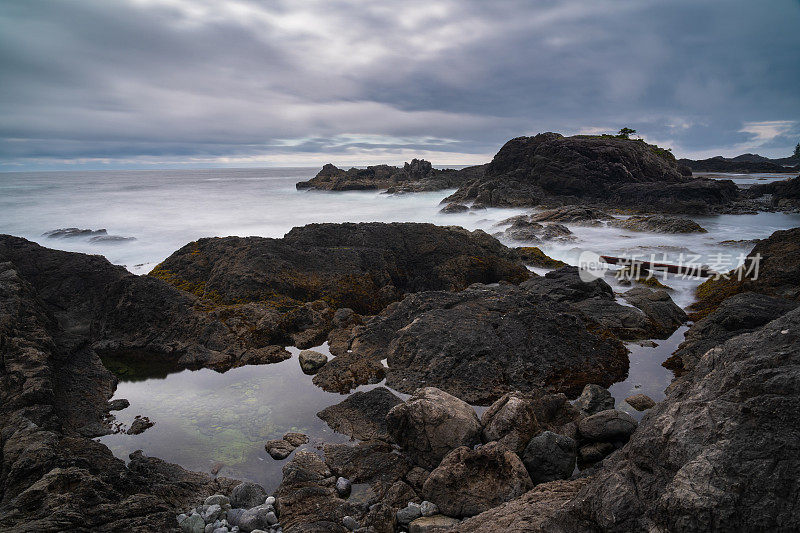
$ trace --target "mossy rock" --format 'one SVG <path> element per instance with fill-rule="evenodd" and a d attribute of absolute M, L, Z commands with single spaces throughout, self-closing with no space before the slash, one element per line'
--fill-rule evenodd
<path fill-rule="evenodd" d="M 538 247 L 521 247 L 516 249 L 521 259 L 526 265 L 544 268 L 556 269 L 567 266 L 569 265 L 562 261 L 554 259 L 548 256 Z"/>

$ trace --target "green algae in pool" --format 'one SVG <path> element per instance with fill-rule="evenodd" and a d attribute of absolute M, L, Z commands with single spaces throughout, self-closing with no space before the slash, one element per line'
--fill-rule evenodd
<path fill-rule="evenodd" d="M 279 363 L 240 367 L 221 373 L 208 369 L 179 371 L 145 379 L 139 370 L 122 374 L 114 398 L 126 398 L 131 406 L 113 414 L 128 427 L 136 415 L 148 416 L 156 424 L 139 435 L 116 434 L 98 438 L 119 458 L 127 460 L 129 454 L 140 449 L 147 455 L 178 464 L 190 470 L 208 472 L 221 464 L 220 476 L 252 480 L 262 484 L 270 493 L 280 483 L 282 466 L 287 462 L 273 460 L 264 449 L 266 440 L 280 438 L 287 432 L 301 432 L 310 436 L 310 443 L 300 448 L 313 450 L 323 442 L 349 442 L 349 437 L 334 432 L 315 414 L 326 407 L 342 401 L 345 396 L 324 391 L 312 384 L 311 377 L 302 373 L 296 356 L 299 350 L 288 348 L 293 354 L 292 358 Z"/>

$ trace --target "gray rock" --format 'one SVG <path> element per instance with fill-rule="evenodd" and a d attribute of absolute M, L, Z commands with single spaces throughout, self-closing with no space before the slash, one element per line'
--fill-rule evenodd
<path fill-rule="evenodd" d="M 229 533 L 230 530 L 226 527 L 220 527 L 213 530 L 212 533 Z"/>
<path fill-rule="evenodd" d="M 265 500 L 264 504 L 267 505 L 274 505 L 276 501 L 276 498 L 273 496 L 268 496 Z"/>
<path fill-rule="evenodd" d="M 274 439 L 268 441 L 265 445 L 265 449 L 272 458 L 276 460 L 282 460 L 289 456 L 297 447 L 282 439 Z"/>
<path fill-rule="evenodd" d="M 581 438 L 589 441 L 600 442 L 626 441 L 635 430 L 638 424 L 632 416 L 624 412 L 616 410 L 604 410 L 578 421 L 578 431 Z"/>
<path fill-rule="evenodd" d="M 608 222 L 608 225 L 611 226 L 638 232 L 677 233 L 706 233 L 707 231 L 695 222 L 689 219 L 680 217 L 655 215 L 657 216 L 649 216 L 635 215 L 625 219 L 615 219 Z"/>
<path fill-rule="evenodd" d="M 523 453 L 522 460 L 534 484 L 542 483 L 559 479 L 568 479 L 574 471 L 576 459 L 576 442 L 569 437 L 549 431 L 545 431 L 530 440 Z"/>
<path fill-rule="evenodd" d="M 310 350 L 304 350 L 299 353 L 298 358 L 301 368 L 305 374 L 315 374 L 320 368 L 326 364 L 328 359 L 326 355 L 316 351 Z"/>
<path fill-rule="evenodd" d="M 187 517 L 188 516 L 184 513 L 177 515 L 176 519 L 178 523 L 179 524 L 183 522 Z"/>
<path fill-rule="evenodd" d="M 339 477 L 336 482 L 336 490 L 340 497 L 346 498 L 350 495 L 352 488 L 351 481 L 343 477 Z"/>
<path fill-rule="evenodd" d="M 180 523 L 180 527 L 182 532 L 187 533 L 204 533 L 205 529 L 205 522 L 202 516 L 197 513 L 193 513 Z"/>
<path fill-rule="evenodd" d="M 420 509 L 423 517 L 429 517 L 438 513 L 438 508 L 435 504 L 431 502 L 426 500 L 420 504 Z"/>
<path fill-rule="evenodd" d="M 258 484 L 250 482 L 243 482 L 235 487 L 231 493 L 230 504 L 235 508 L 249 509 L 263 503 L 267 495 L 266 492 L 262 486 Z"/>
<path fill-rule="evenodd" d="M 219 494 L 214 495 L 210 496 L 204 501 L 204 505 L 214 505 L 216 504 L 222 506 L 230 504 L 230 499 L 226 496 Z"/>
<path fill-rule="evenodd" d="M 449 203 L 439 211 L 442 213 L 447 214 L 460 213 L 468 211 L 470 209 L 466 206 L 461 204 L 455 203 Z"/>
<path fill-rule="evenodd" d="M 446 454 L 460 446 L 472 446 L 480 441 L 481 425 L 473 408 L 463 401 L 434 387 L 426 387 L 416 391 L 407 401 L 392 408 L 387 415 L 387 425 L 390 435 L 408 454 L 418 465 L 428 468 L 435 468 Z"/>
<path fill-rule="evenodd" d="M 230 526 L 238 526 L 241 516 L 246 510 L 242 508 L 232 508 L 227 511 L 226 518 Z"/>
<path fill-rule="evenodd" d="M 427 500 L 435 503 L 442 514 L 455 517 L 473 516 L 519 496 L 532 488 L 533 484 L 522 462 L 517 455 L 497 442 L 492 442 L 473 449 L 465 447 L 456 448 L 445 457 L 437 468 L 433 470 L 423 486 L 422 494 Z"/>
<path fill-rule="evenodd" d="M 247 533 L 257 529 L 270 529 L 270 526 L 277 523 L 277 517 L 270 506 L 260 505 L 246 510 L 240 517 L 238 525 L 241 530 Z"/>
<path fill-rule="evenodd" d="M 484 442 L 497 441 L 516 453 L 521 454 L 529 440 L 541 430 L 536 415 L 536 404 L 530 396 L 517 392 L 512 392 L 505 395 L 495 402 L 481 417 L 481 422 L 483 426 L 482 437 Z"/>
<path fill-rule="evenodd" d="M 628 397 L 625 400 L 628 404 L 638 411 L 644 411 L 653 407 L 657 404 L 655 401 L 647 395 L 639 393 Z"/>
<path fill-rule="evenodd" d="M 359 524 L 353 517 L 349 516 L 344 516 L 342 520 L 344 527 L 351 531 L 354 531 L 359 528 Z"/>
<path fill-rule="evenodd" d="M 425 533 L 444 532 L 449 531 L 460 523 L 460 520 L 442 515 L 435 515 L 433 516 L 426 516 L 416 519 L 409 524 L 409 533 Z"/>
<path fill-rule="evenodd" d="M 409 504 L 405 508 L 398 510 L 396 514 L 397 522 L 401 524 L 408 524 L 422 515 L 421 508 L 419 504 L 409 502 Z"/>
<path fill-rule="evenodd" d="M 207 524 L 212 523 L 218 519 L 222 515 L 223 511 L 221 505 L 217 504 L 208 505 L 202 516 L 204 520 Z"/>
<path fill-rule="evenodd" d="M 613 397 L 607 389 L 595 384 L 587 384 L 584 388 L 579 398 L 575 401 L 574 405 L 587 415 L 592 415 L 598 412 L 615 408 L 615 402 Z"/>

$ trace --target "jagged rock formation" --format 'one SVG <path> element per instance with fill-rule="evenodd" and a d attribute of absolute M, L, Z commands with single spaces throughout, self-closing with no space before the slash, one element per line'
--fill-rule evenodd
<path fill-rule="evenodd" d="M 345 171 L 329 163 L 313 178 L 296 184 L 296 189 L 314 189 L 335 191 L 358 190 L 385 190 L 389 192 L 411 192 L 432 191 L 458 187 L 465 180 L 479 175 L 483 171 L 483 166 L 468 167 L 461 170 L 446 169 L 444 170 L 434 169 L 429 161 L 414 159 L 409 163 L 405 163 L 403 167 L 384 165 L 369 166 L 364 169 L 354 168 Z"/>
<path fill-rule="evenodd" d="M 791 179 L 764 184 L 759 184 L 751 186 L 746 192 L 747 196 L 751 198 L 760 198 L 769 195 L 772 207 L 782 210 L 796 209 L 800 208 L 800 175 Z"/>
<path fill-rule="evenodd" d="M 726 158 L 722 156 L 718 156 L 702 160 L 681 159 L 677 161 L 681 164 L 688 166 L 694 172 L 748 173 L 775 173 L 796 171 L 797 169 L 786 165 L 799 165 L 800 161 L 789 158 L 774 160 L 755 154 L 743 154 L 733 158 Z"/>
<path fill-rule="evenodd" d="M 545 133 L 530 137 L 518 137 L 507 142 L 486 168 L 483 175 L 467 182 L 443 202 L 477 202 L 485 205 L 511 207 L 534 206 L 541 204 L 583 204 L 602 203 L 613 206 L 651 211 L 703 213 L 729 203 L 738 197 L 738 188 L 730 181 L 693 179 L 683 175 L 674 157 L 667 151 L 640 141 L 608 137 L 577 136 L 565 137 L 555 133 Z"/>

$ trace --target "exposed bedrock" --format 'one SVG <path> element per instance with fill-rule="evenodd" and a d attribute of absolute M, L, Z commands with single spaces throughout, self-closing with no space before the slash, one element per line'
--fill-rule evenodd
<path fill-rule="evenodd" d="M 705 213 L 726 205 L 739 198 L 738 187 L 731 181 L 695 179 L 684 175 L 672 154 L 665 150 L 642 141 L 603 136 L 582 136 L 564 137 L 555 133 L 544 133 L 531 137 L 521 137 L 510 140 L 503 146 L 486 168 L 484 174 L 466 182 L 444 202 L 476 202 L 486 205 L 502 207 L 521 207 L 545 204 L 597 204 L 637 210 L 682 213 Z"/>
<path fill-rule="evenodd" d="M 536 276 L 518 286 L 503 284 L 496 286 L 476 285 L 458 293 L 431 291 L 413 294 L 387 308 L 360 327 L 352 329 L 349 342 L 339 343 L 337 357 L 324 366 L 313 381 L 327 390 L 346 392 L 359 384 L 380 380 L 385 374 L 388 386 L 407 393 L 428 385 L 435 386 L 474 404 L 487 405 L 507 392 L 533 390 L 544 386 L 576 397 L 587 383 L 609 385 L 625 376 L 628 366 L 627 351 L 619 340 L 669 336 L 685 319 L 685 314 L 671 300 L 667 292 L 636 288 L 623 295 L 633 306 L 618 304 L 610 287 L 602 280 L 586 283 L 580 280 L 576 267 L 565 267 L 541 277 Z M 385 358 L 388 365 L 386 370 L 380 360 Z"/>

